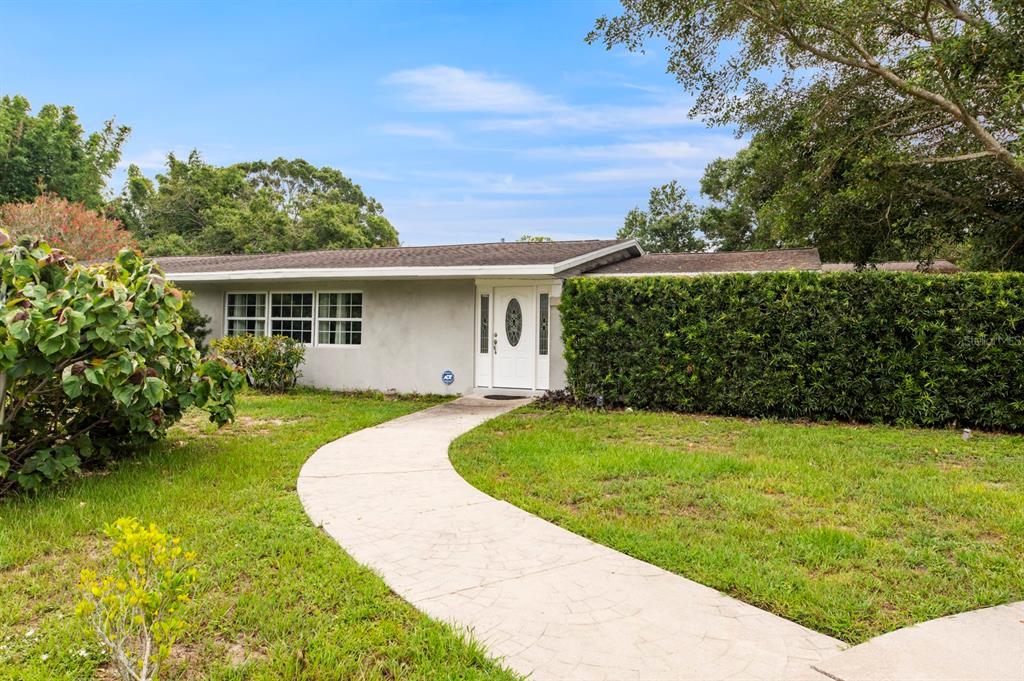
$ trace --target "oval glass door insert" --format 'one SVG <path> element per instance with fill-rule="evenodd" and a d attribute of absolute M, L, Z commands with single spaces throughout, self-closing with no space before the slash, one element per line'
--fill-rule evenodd
<path fill-rule="evenodd" d="M 505 315 L 505 329 L 508 342 L 513 347 L 517 346 L 522 334 L 523 322 L 522 310 L 519 301 L 513 297 L 508 303 Z"/>

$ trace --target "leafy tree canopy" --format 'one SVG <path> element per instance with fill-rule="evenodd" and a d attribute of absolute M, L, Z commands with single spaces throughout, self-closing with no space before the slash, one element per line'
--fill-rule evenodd
<path fill-rule="evenodd" d="M 313 166 L 302 159 L 248 162 L 222 167 L 206 164 L 194 150 L 185 161 L 169 154 L 166 172 L 156 176 L 155 182 L 145 177 L 137 167 L 130 166 L 124 191 L 115 204 L 114 213 L 139 236 L 147 253 L 152 255 L 241 253 L 398 245 L 397 230 L 383 217 L 381 205 L 335 168 Z"/>
<path fill-rule="evenodd" d="M 709 198 L 720 199 L 701 219 L 711 239 L 729 247 L 812 242 L 840 258 L 862 261 L 904 254 L 924 258 L 954 249 L 976 267 L 1019 268 L 1024 264 L 1024 226 L 1020 217 L 1024 198 L 1024 165 L 1021 135 L 1024 123 L 1024 6 L 1004 0 L 899 0 L 883 3 L 860 0 L 767 0 L 749 3 L 720 0 L 623 0 L 623 15 L 599 19 L 589 39 L 640 51 L 650 39 L 667 40 L 668 68 L 686 88 L 698 95 L 694 112 L 715 123 L 729 123 L 756 134 L 750 152 L 710 166 L 702 187 Z"/>
<path fill-rule="evenodd" d="M 517 239 L 517 242 L 550 242 L 554 240 L 550 237 L 539 235 L 534 235 L 524 234 Z"/>
<path fill-rule="evenodd" d="M 651 190 L 647 211 L 636 207 L 627 214 L 624 225 L 617 233 L 617 237 L 621 239 L 635 238 L 645 250 L 652 252 L 683 252 L 704 250 L 708 244 L 697 235 L 699 227 L 699 210 L 694 204 L 686 199 L 685 189 L 674 180 L 669 183 Z"/>
<path fill-rule="evenodd" d="M 106 182 L 121 156 L 121 148 L 131 130 L 125 126 L 115 126 L 113 120 L 107 121 L 101 130 L 86 135 L 73 108 L 69 106 L 59 107 L 48 103 L 33 116 L 29 101 L 21 96 L 2 96 L 0 100 L 0 203 L 27 202 L 44 193 L 51 192 L 75 202 L 81 202 L 94 209 L 100 208 L 106 203 L 102 193 Z"/>
<path fill-rule="evenodd" d="M 1015 191 L 996 164 L 981 165 L 969 173 L 953 164 L 935 167 L 879 160 L 894 155 L 892 142 L 887 136 L 873 137 L 864 132 L 873 125 L 873 100 L 851 88 L 843 104 L 826 110 L 811 105 L 794 111 L 784 125 L 756 134 L 750 146 L 733 158 L 710 163 L 702 180 L 702 194 L 712 202 L 704 209 L 701 225 L 708 237 L 724 249 L 816 245 L 827 261 L 849 261 L 861 264 L 892 259 L 930 260 L 941 257 L 951 258 L 970 268 L 1019 269 L 1024 265 L 1024 249 L 1019 241 L 1019 222 L 1024 206 L 1024 192 Z"/>

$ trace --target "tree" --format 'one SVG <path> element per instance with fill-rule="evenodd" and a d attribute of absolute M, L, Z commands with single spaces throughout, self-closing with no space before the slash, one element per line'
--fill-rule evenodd
<path fill-rule="evenodd" d="M 779 175 L 764 174 L 760 172 L 760 151 L 759 140 L 756 136 L 750 147 L 739 151 L 733 159 L 717 159 L 706 167 L 700 183 L 702 196 L 710 200 L 709 204 L 704 206 L 700 218 L 700 227 L 706 238 L 714 244 L 718 250 L 725 251 L 772 248 L 788 245 L 776 235 L 759 218 L 760 208 L 777 187 Z"/>
<path fill-rule="evenodd" d="M 397 246 L 398 234 L 382 214 L 382 206 L 336 169 L 314 166 L 301 159 L 250 162 L 221 167 L 205 163 L 194 150 L 185 161 L 169 154 L 166 172 L 158 175 L 155 182 L 145 178 L 137 167 L 130 167 L 125 188 L 113 207 L 114 213 L 135 232 L 150 255 L 245 253 L 355 247 Z"/>
<path fill-rule="evenodd" d="M 112 260 L 122 248 L 136 248 L 135 241 L 131 233 L 121 227 L 120 223 L 80 204 L 51 194 L 38 196 L 33 202 L 0 204 L 0 226 L 13 236 L 29 235 L 43 240 L 78 259 L 86 261 L 101 260 Z"/>
<path fill-rule="evenodd" d="M 910 211 L 929 209 L 951 210 L 962 221 L 956 227 L 984 252 L 984 262 L 1005 264 L 1016 259 L 1024 237 L 1022 220 L 1005 220 L 1005 206 L 1019 206 L 1024 188 L 1024 163 L 1020 139 L 1024 110 L 1024 11 L 1018 2 L 1003 0 L 899 0 L 883 3 L 860 0 L 765 0 L 757 2 L 720 0 L 625 0 L 622 16 L 600 18 L 588 39 L 639 51 L 650 38 L 668 41 L 669 69 L 683 86 L 699 95 L 693 112 L 715 123 L 733 123 L 742 131 L 777 133 L 793 123 L 791 112 L 802 109 L 807 119 L 798 126 L 805 132 L 823 132 L 838 142 L 814 158 L 835 163 L 831 168 L 849 191 L 832 194 L 829 198 L 846 198 L 829 209 L 887 206 Z M 941 219 L 937 214 L 928 221 L 907 223 L 910 230 L 936 225 Z M 912 189 L 909 202 L 893 192 L 902 182 Z M 852 119 L 859 123 L 854 131 L 833 129 Z M 805 189 L 800 199 L 814 206 L 816 197 Z M 927 241 L 907 231 L 911 241 Z M 971 180 L 983 176 L 984 185 Z"/>
<path fill-rule="evenodd" d="M 0 203 L 27 202 L 44 193 L 54 193 L 75 202 L 81 202 L 94 209 L 101 208 L 106 203 L 102 193 L 106 182 L 121 157 L 121 148 L 131 131 L 127 126 L 115 126 L 113 119 L 106 122 L 100 131 L 86 135 L 72 106 L 58 107 L 49 103 L 32 116 L 29 101 L 21 96 L 3 96 L 0 100 Z"/>
<path fill-rule="evenodd" d="M 669 183 L 651 190 L 647 210 L 642 210 L 638 207 L 628 212 L 623 227 L 617 232 L 617 237 L 621 239 L 635 238 L 644 250 L 652 252 L 684 252 L 703 251 L 707 246 L 706 242 L 697 235 L 699 227 L 700 211 L 694 204 L 686 199 L 685 190 L 674 180 Z"/>
<path fill-rule="evenodd" d="M 550 237 L 539 235 L 534 235 L 524 234 L 517 239 L 517 242 L 533 242 L 533 243 L 550 242 L 554 240 Z"/>
<path fill-rule="evenodd" d="M 850 261 L 860 264 L 893 259 L 927 262 L 939 257 L 954 258 L 967 267 L 991 269 L 1024 268 L 1024 245 L 1015 242 L 1024 203 L 1024 192 L 1015 191 L 996 163 L 967 172 L 953 164 L 932 167 L 900 162 L 893 137 L 866 134 L 877 121 L 877 99 L 848 83 L 812 88 L 805 100 L 784 119 L 755 134 L 749 147 L 730 159 L 719 159 L 708 166 L 701 182 L 701 194 L 711 202 L 703 211 L 701 229 L 721 250 L 817 245 L 826 261 Z M 834 89 L 843 90 L 845 97 L 833 97 Z"/>
<path fill-rule="evenodd" d="M 142 444 L 161 438 L 191 405 L 209 411 L 211 421 L 221 425 L 234 418 L 235 393 L 241 386 L 243 376 L 221 358 L 203 359 L 190 338 L 182 333 L 182 293 L 168 284 L 157 267 L 134 251 L 123 250 L 113 262 L 88 267 L 44 243 L 22 237 L 16 244 L 0 230 L 0 420 L 0 496 L 13 485 L 32 490 L 77 471 L 81 465 L 124 455 Z"/>

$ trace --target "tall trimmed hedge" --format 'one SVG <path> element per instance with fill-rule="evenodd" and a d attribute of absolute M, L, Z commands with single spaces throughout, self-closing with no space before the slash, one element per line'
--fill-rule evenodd
<path fill-rule="evenodd" d="M 934 426 L 952 424 L 1024 431 L 1024 274 L 969 273 L 950 276 L 907 273 L 855 272 L 851 273 L 778 273 L 715 275 L 695 277 L 581 278 L 566 281 L 561 306 L 570 390 L 581 400 L 601 395 L 607 404 L 727 415 L 801 417 Z"/>

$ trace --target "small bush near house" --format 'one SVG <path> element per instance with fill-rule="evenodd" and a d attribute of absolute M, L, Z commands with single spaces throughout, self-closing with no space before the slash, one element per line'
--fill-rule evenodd
<path fill-rule="evenodd" d="M 192 565 L 195 555 L 182 549 L 179 538 L 171 538 L 152 523 L 147 527 L 134 518 L 122 518 L 104 527 L 104 534 L 114 542 L 110 552 L 117 560 L 116 569 L 105 576 L 87 568 L 82 570 L 78 586 L 81 597 L 75 612 L 85 620 L 111 656 L 114 665 L 123 681 L 151 681 L 158 678 L 161 664 L 167 659 L 176 640 L 186 628 L 180 612 L 190 599 L 197 572 Z"/>
<path fill-rule="evenodd" d="M 232 361 L 243 370 L 250 386 L 258 390 L 270 392 L 285 392 L 294 386 L 301 373 L 298 368 L 304 358 L 305 345 L 291 338 L 282 336 L 267 337 L 246 335 L 220 338 L 211 342 L 211 349 Z"/>
<path fill-rule="evenodd" d="M 852 273 L 779 273 L 719 275 L 688 278 L 613 278 L 569 279 L 561 303 L 570 389 L 582 400 L 601 395 L 607 404 L 727 415 L 797 417 L 936 426 L 954 424 L 1024 431 L 1024 275 L 1017 273 L 970 273 L 951 276 L 908 273 L 856 272 Z"/>
<path fill-rule="evenodd" d="M 13 246 L 7 235 L 0 231 L 0 423 L 0 495 L 15 486 L 33 490 L 79 470 L 81 465 L 129 453 L 137 446 L 160 438 L 188 407 L 195 405 L 208 411 L 212 422 L 221 425 L 233 419 L 236 393 L 243 377 L 222 359 L 203 360 L 189 337 L 183 333 L 180 313 L 182 294 L 166 282 L 158 268 L 134 251 L 122 250 L 112 263 L 86 267 L 44 243 L 26 237 Z"/>

